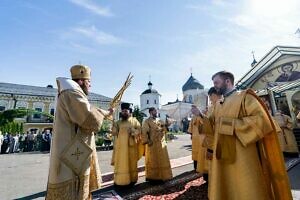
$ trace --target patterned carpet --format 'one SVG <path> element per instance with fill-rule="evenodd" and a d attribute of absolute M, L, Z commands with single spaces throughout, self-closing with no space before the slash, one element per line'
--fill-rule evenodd
<path fill-rule="evenodd" d="M 149 183 L 142 183 L 144 184 L 148 184 L 143 186 L 142 184 L 138 185 L 133 191 L 126 191 L 129 192 L 125 195 L 122 195 L 122 198 L 132 200 L 138 199 L 145 200 L 155 200 L 162 199 L 166 200 L 177 199 L 194 199 L 207 200 L 207 185 L 203 179 L 199 174 L 193 171 L 189 171 L 191 172 L 186 172 L 161 185 L 149 186 Z M 142 187 L 146 187 L 143 190 Z"/>
<path fill-rule="evenodd" d="M 96 191 L 92 192 L 92 200 L 111 199 L 121 199 L 135 200 L 139 199 L 144 200 L 157 200 L 162 199 L 166 200 L 177 199 L 181 200 L 191 199 L 208 200 L 207 195 L 207 185 L 200 174 L 193 171 L 189 171 L 183 173 L 164 183 L 159 184 L 155 184 L 147 182 L 140 183 L 130 187 L 121 187 L 111 186 L 100 189 Z"/>

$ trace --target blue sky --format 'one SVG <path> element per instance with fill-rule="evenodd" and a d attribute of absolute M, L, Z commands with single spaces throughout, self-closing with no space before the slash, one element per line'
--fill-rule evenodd
<path fill-rule="evenodd" d="M 139 95 L 146 89 L 150 75 L 154 88 L 158 90 L 162 96 L 162 104 L 175 100 L 177 95 L 182 98 L 181 87 L 189 77 L 192 69 L 193 75 L 208 89 L 211 85 L 211 74 L 224 69 L 233 72 L 237 79 L 249 70 L 252 59 L 251 51 L 255 51 L 256 61 L 261 58 L 276 45 L 300 46 L 300 37 L 294 33 L 300 26 L 300 14 L 298 10 L 300 2 L 296 0 L 242 0 L 238 1 L 208 0 L 151 0 L 146 1 L 134 0 L 61 0 L 57 1 L 43 0 L 0 0 L 0 53 L 1 63 L 0 70 L 1 82 L 5 82 L 41 86 L 51 84 L 55 86 L 55 78 L 59 76 L 69 77 L 69 68 L 74 64 L 81 63 L 92 67 L 92 91 L 103 95 L 112 97 L 118 90 L 129 72 L 134 75 L 133 83 L 124 96 L 124 100 L 139 104 Z"/>

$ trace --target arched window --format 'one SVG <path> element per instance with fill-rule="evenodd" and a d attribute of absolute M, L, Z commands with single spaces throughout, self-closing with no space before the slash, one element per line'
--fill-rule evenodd
<path fill-rule="evenodd" d="M 55 107 L 54 103 L 50 103 L 49 108 L 49 113 L 54 116 L 55 111 Z M 100 105 L 99 107 L 101 107 Z"/>
<path fill-rule="evenodd" d="M 50 114 L 54 116 L 55 110 L 56 109 L 52 108 L 50 110 Z"/>
<path fill-rule="evenodd" d="M 0 111 L 4 111 L 7 107 L 8 109 L 8 104 L 9 106 L 8 101 L 4 100 L 0 100 Z"/>
<path fill-rule="evenodd" d="M 44 111 L 44 106 L 45 106 L 43 102 L 34 102 L 33 104 L 33 108 L 35 111 L 42 112 Z M 37 114 L 34 114 L 33 118 L 41 118 L 41 114 L 35 113 Z"/>
<path fill-rule="evenodd" d="M 156 100 L 154 100 L 154 104 L 156 104 Z"/>
<path fill-rule="evenodd" d="M 24 101 L 17 101 L 16 106 L 18 108 L 28 108 L 28 103 Z"/>
<path fill-rule="evenodd" d="M 193 103 L 193 100 L 192 95 L 189 95 L 189 103 Z"/>
<path fill-rule="evenodd" d="M 149 104 L 149 100 L 147 100 L 147 104 Z"/>
<path fill-rule="evenodd" d="M 36 113 L 36 115 L 35 113 L 33 117 L 36 118 L 41 118 L 41 114 L 40 113 Z M 36 106 L 35 111 L 42 112 L 42 108 L 37 108 Z"/>

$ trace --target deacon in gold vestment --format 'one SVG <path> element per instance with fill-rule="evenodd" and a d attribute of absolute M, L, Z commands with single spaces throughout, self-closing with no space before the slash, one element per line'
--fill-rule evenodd
<path fill-rule="evenodd" d="M 193 115 L 192 119 L 189 125 L 188 131 L 191 135 L 192 139 L 192 159 L 194 162 L 194 169 L 198 172 L 203 174 L 207 174 L 208 172 L 208 163 L 206 159 L 205 160 L 206 156 L 207 148 L 203 146 L 204 141 L 205 137 L 205 133 L 203 131 L 203 121 L 201 117 L 196 115 L 195 114 L 194 110 L 196 111 L 198 110 L 196 106 L 192 105 L 191 111 Z"/>
<path fill-rule="evenodd" d="M 121 119 L 114 124 L 112 130 L 112 135 L 115 136 L 114 143 L 114 147 L 112 161 L 112 165 L 114 165 L 114 184 L 117 186 L 132 186 L 137 182 L 138 178 L 138 172 L 137 163 L 141 156 L 140 150 L 142 146 L 140 142 L 141 138 L 141 127 L 139 121 L 135 118 L 131 116 L 132 110 L 129 103 L 121 103 Z"/>
<path fill-rule="evenodd" d="M 202 163 L 204 164 L 199 164 L 198 163 L 197 168 L 196 172 L 203 173 L 203 178 L 207 181 L 205 182 L 209 182 L 209 176 L 208 176 L 211 170 L 211 163 L 213 148 L 214 139 L 214 135 L 212 131 L 204 131 L 207 130 L 207 129 L 201 118 L 202 123 L 201 126 L 201 130 L 205 135 L 204 139 L 200 147 L 201 148 L 203 153 L 198 153 L 198 162 Z M 206 115 L 209 119 L 213 112 L 214 108 L 217 102 L 221 99 L 222 95 L 219 94 L 214 87 L 211 87 L 208 91 L 208 93 L 210 104 L 207 110 Z M 197 116 L 197 112 L 195 108 L 195 106 L 192 112 L 193 112 L 195 116 Z"/>
<path fill-rule="evenodd" d="M 146 179 L 147 181 L 156 182 L 164 181 L 168 180 L 172 178 L 172 172 L 168 153 L 167 146 L 165 138 L 166 128 L 166 124 L 157 118 L 157 110 L 152 106 L 149 110 L 150 117 L 143 122 L 142 131 L 142 140 L 145 145 L 145 165 Z"/>
<path fill-rule="evenodd" d="M 90 86 L 90 68 L 82 65 L 74 65 L 71 69 L 72 80 L 65 78 L 57 78 L 58 90 L 57 104 L 56 109 L 50 157 L 50 164 L 46 200 L 82 200 L 91 199 L 90 191 L 101 188 L 101 177 L 95 145 L 94 133 L 99 130 L 104 117 L 112 114 L 112 110 L 109 112 L 99 109 L 90 105 L 87 97 Z"/>
<path fill-rule="evenodd" d="M 295 136 L 293 133 L 293 123 L 291 117 L 290 117 L 286 115 L 282 114 L 280 110 L 278 110 L 277 113 L 275 113 L 274 117 L 277 122 L 279 125 L 282 131 L 283 138 L 285 149 L 284 147 L 284 152 L 291 153 L 299 153 Z"/>
<path fill-rule="evenodd" d="M 291 200 L 292 197 L 288 178 L 274 125 L 269 114 L 261 101 L 252 90 L 238 92 L 233 88 L 234 78 L 233 74 L 223 71 L 217 73 L 212 77 L 216 90 L 224 95 L 224 99 L 217 104 L 210 120 L 215 135 L 214 140 L 214 149 L 211 174 L 209 185 L 209 200 L 251 200 L 255 199 L 264 200 L 282 199 L 287 200 Z M 204 118 L 204 124 L 210 121 Z"/>

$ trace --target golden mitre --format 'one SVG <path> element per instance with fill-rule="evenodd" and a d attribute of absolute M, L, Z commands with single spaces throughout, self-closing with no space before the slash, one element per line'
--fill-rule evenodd
<path fill-rule="evenodd" d="M 77 64 L 79 65 L 76 65 L 72 66 L 70 70 L 72 79 L 91 79 L 91 70 L 88 66 Z"/>

